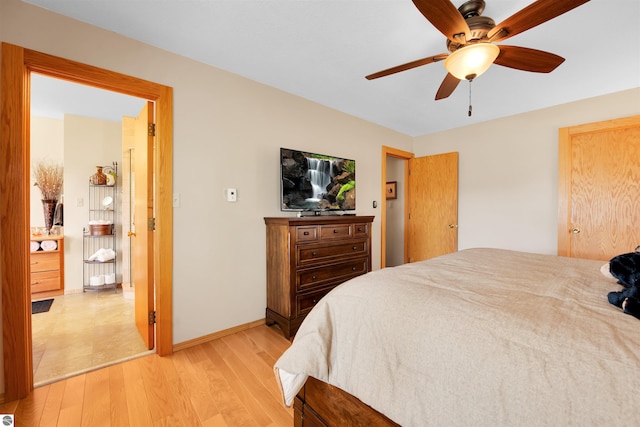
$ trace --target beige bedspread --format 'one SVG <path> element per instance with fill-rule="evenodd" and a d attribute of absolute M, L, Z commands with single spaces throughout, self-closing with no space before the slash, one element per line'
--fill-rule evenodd
<path fill-rule="evenodd" d="M 599 273 L 602 262 L 492 249 L 470 249 L 426 261 L 376 271 L 344 283 L 321 300 L 304 321 L 292 345 L 277 362 L 274 368 L 286 403 L 290 404 L 307 377 L 312 376 L 347 391 L 403 426 L 638 426 L 638 394 L 640 390 L 640 320 L 625 314 L 607 302 L 606 293 L 622 287 Z"/>

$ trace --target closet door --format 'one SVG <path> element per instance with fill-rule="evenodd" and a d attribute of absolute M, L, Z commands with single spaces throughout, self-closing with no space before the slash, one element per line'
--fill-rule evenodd
<path fill-rule="evenodd" d="M 607 261 L 617 254 L 633 251 L 640 242 L 640 160 L 640 116 L 625 118 L 560 129 L 559 140 L 559 206 L 558 255 Z"/>
<path fill-rule="evenodd" d="M 416 262 L 457 251 L 458 191 L 458 152 L 448 153 L 415 158 L 409 160 L 409 166 L 410 172 L 408 186 L 409 190 L 408 253 L 408 262 Z"/>

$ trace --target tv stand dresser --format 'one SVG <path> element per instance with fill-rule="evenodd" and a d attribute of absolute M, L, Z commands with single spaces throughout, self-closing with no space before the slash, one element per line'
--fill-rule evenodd
<path fill-rule="evenodd" d="M 266 226 L 267 289 L 266 325 L 277 324 L 288 339 L 294 336 L 304 318 L 319 300 L 336 286 L 352 278 L 371 271 L 371 228 L 374 216 L 311 216 L 298 218 L 282 217 L 274 217 L 264 218 Z"/>

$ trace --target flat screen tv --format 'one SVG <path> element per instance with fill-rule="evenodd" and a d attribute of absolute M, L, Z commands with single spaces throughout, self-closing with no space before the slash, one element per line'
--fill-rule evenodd
<path fill-rule="evenodd" d="M 280 199 L 282 211 L 308 211 L 312 212 L 331 211 L 351 211 L 356 209 L 356 187 L 355 160 L 291 149 L 280 148 L 281 172 L 281 186 Z"/>

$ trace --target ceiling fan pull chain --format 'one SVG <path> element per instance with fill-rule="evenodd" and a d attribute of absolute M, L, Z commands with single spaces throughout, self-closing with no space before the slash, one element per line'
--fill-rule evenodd
<path fill-rule="evenodd" d="M 469 101 L 468 116 L 471 117 L 472 113 L 471 96 L 471 84 L 473 80 L 471 79 L 467 81 L 469 81 Z"/>

